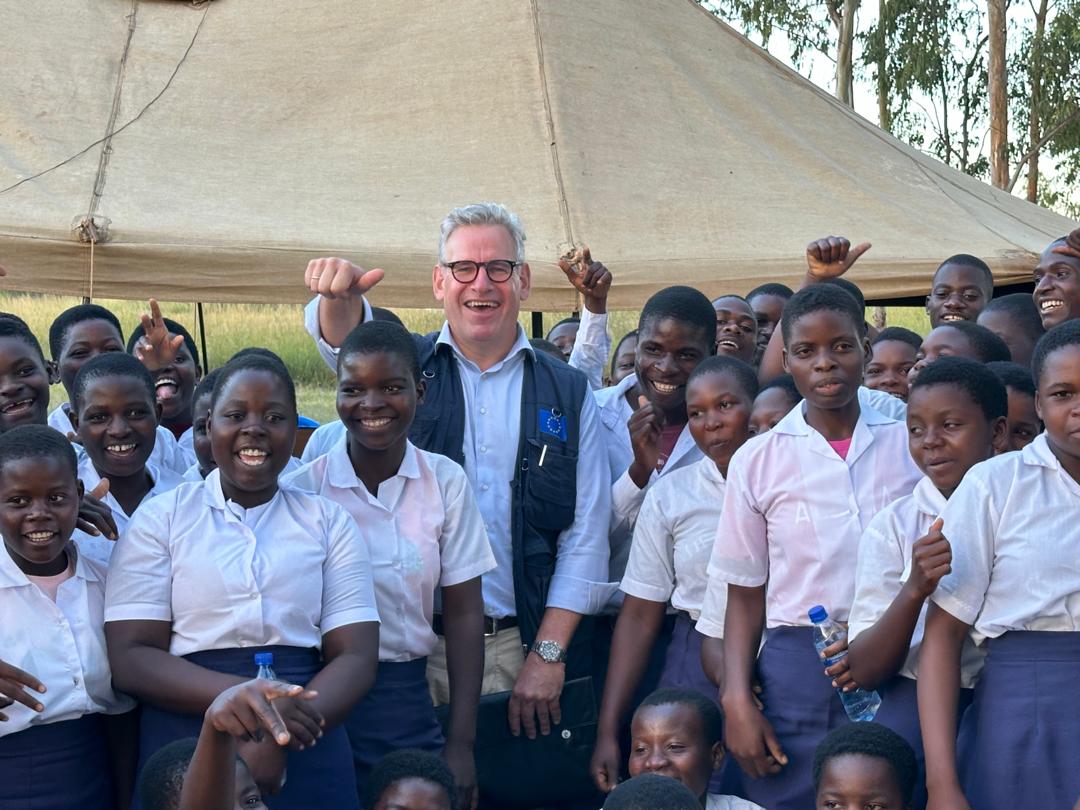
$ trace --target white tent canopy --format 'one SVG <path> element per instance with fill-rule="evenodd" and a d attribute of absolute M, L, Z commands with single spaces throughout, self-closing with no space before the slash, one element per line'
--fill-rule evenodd
<path fill-rule="evenodd" d="M 430 282 L 440 218 L 455 204 L 500 200 L 523 216 L 535 282 L 530 308 L 569 310 L 575 299 L 553 260 L 572 244 L 588 243 L 617 276 L 612 305 L 635 308 L 658 286 L 689 282 L 710 293 L 745 291 L 764 280 L 795 280 L 807 241 L 834 232 L 875 243 L 852 274 L 870 298 L 924 294 L 933 268 L 947 255 L 965 251 L 985 258 L 1002 283 L 1029 279 L 1036 252 L 1075 223 L 963 175 L 893 139 L 687 0 L 539 0 L 511 2 L 389 3 L 370 0 L 215 0 L 202 6 L 168 0 L 45 0 L 28 10 L 23 0 L 0 0 L 5 25 L 0 36 L 0 262 L 10 267 L 5 287 L 92 296 L 214 301 L 302 301 L 302 269 L 313 256 L 338 255 L 389 271 L 376 300 L 388 306 L 431 306 Z"/>

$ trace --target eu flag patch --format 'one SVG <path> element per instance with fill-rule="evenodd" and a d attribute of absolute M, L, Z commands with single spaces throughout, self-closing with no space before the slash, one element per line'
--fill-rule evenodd
<path fill-rule="evenodd" d="M 540 409 L 538 418 L 539 426 L 539 432 L 556 438 L 564 442 L 568 440 L 566 418 L 561 412 L 556 409 Z"/>

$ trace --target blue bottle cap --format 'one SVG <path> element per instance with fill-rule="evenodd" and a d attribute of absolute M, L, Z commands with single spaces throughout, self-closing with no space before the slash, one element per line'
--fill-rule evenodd
<path fill-rule="evenodd" d="M 273 652 L 259 652 L 254 655 L 254 662 L 257 667 L 265 666 L 272 667 L 273 663 Z"/>
<path fill-rule="evenodd" d="M 820 605 L 814 605 L 808 612 L 808 616 L 812 623 L 820 623 L 828 618 L 828 614 L 825 608 Z"/>

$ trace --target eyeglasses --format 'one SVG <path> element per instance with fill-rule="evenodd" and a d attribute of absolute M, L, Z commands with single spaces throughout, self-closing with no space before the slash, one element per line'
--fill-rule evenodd
<path fill-rule="evenodd" d="M 479 263 L 469 260 L 443 263 L 450 271 L 454 279 L 460 283 L 470 283 L 476 279 L 480 269 L 484 268 L 490 281 L 497 283 L 506 282 L 520 264 L 509 260 L 492 260 L 487 262 Z"/>

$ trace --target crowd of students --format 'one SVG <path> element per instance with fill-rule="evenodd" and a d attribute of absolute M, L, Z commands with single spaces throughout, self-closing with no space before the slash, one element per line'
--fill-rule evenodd
<path fill-rule="evenodd" d="M 591 677 L 599 710 L 589 774 L 598 792 L 566 807 L 657 808 L 1072 808 L 1080 794 L 1080 384 L 1080 230 L 1048 245 L 1034 270 L 1035 293 L 995 297 L 990 269 L 973 255 L 948 257 L 928 283 L 929 335 L 867 326 L 861 291 L 845 274 L 869 247 L 831 236 L 808 245 L 806 277 L 797 293 L 779 283 L 711 300 L 688 286 L 668 286 L 644 302 L 637 329 L 611 344 L 605 305 L 613 274 L 584 249 L 559 261 L 585 309 L 531 342 L 517 322 L 532 283 L 519 219 L 499 204 L 455 208 L 443 223 L 432 287 L 447 316 L 440 333 L 416 336 L 366 298 L 385 274 L 330 257 L 307 265 L 305 325 L 334 374 L 339 421 L 318 427 L 297 459 L 297 396 L 286 366 L 270 347 L 248 347 L 204 377 L 194 340 L 155 304 L 127 336 L 113 312 L 89 303 L 59 313 L 48 334 L 49 359 L 18 313 L 0 313 L 0 724 L 0 808 L 366 808 L 418 810 L 503 806 L 489 797 L 475 763 L 491 730 L 477 723 L 481 695 L 505 697 L 503 721 L 516 738 L 551 734 L 567 721 L 559 698 L 573 680 Z M 849 629 L 825 668 L 814 647 L 808 609 L 819 604 Z M 876 689 L 882 703 L 872 723 L 850 723 L 837 693 Z M 59 381 L 68 399 L 49 412 L 49 383 Z"/>

